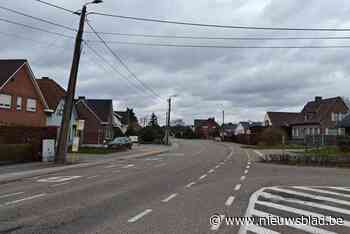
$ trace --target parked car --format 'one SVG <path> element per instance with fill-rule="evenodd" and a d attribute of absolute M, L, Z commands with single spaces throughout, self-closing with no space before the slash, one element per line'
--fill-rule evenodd
<path fill-rule="evenodd" d="M 129 138 L 132 143 L 138 143 L 138 136 L 130 136 Z"/>
<path fill-rule="evenodd" d="M 120 137 L 116 138 L 112 141 L 108 143 L 108 147 L 111 148 L 122 148 L 127 147 L 125 148 L 131 149 L 133 144 L 132 141 L 130 141 L 128 137 Z"/>

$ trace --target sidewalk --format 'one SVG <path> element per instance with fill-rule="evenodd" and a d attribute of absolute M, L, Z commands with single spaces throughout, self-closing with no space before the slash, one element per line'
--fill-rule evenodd
<path fill-rule="evenodd" d="M 133 148 L 132 150 L 124 152 L 120 152 L 106 155 L 95 155 L 79 154 L 78 156 L 79 160 L 75 164 L 59 165 L 49 162 L 50 163 L 36 162 L 32 163 L 16 164 L 8 166 L 4 166 L 0 167 L 0 184 L 6 183 L 32 177 L 48 174 L 55 173 L 61 171 L 77 168 L 85 168 L 108 163 L 117 159 L 121 159 L 121 160 L 146 157 L 160 154 L 168 152 L 174 149 L 176 146 L 148 145 L 141 145 Z"/>

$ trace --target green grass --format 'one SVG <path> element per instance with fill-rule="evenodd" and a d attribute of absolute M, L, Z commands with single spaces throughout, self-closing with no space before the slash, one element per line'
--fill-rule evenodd
<path fill-rule="evenodd" d="M 114 153 L 119 151 L 121 150 L 106 148 L 99 148 L 85 147 L 81 147 L 80 149 L 79 147 L 79 152 L 76 153 L 85 154 L 109 154 Z M 70 152 L 71 153 L 72 153 L 71 149 Z"/>
<path fill-rule="evenodd" d="M 284 145 L 275 145 L 271 146 L 263 145 L 244 145 L 246 146 L 242 146 L 242 148 L 255 149 L 262 149 L 260 150 L 267 149 L 283 149 L 284 146 L 285 148 L 286 149 L 305 149 L 305 146 L 301 145 L 288 145 L 282 146 Z"/>
<path fill-rule="evenodd" d="M 342 151 L 338 148 L 336 146 L 332 147 L 331 146 L 329 147 L 324 147 L 317 149 L 309 149 L 304 152 L 303 153 L 303 154 L 313 156 L 311 155 L 328 156 L 350 156 L 350 152 L 346 152 Z"/>

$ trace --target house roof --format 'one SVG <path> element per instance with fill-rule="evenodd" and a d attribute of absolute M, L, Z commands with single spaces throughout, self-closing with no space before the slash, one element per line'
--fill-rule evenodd
<path fill-rule="evenodd" d="M 268 117 L 271 122 L 272 126 L 280 127 L 287 126 L 298 118 L 299 118 L 300 113 L 290 112 L 267 112 Z"/>
<path fill-rule="evenodd" d="M 49 78 L 44 78 L 40 79 L 36 79 L 37 82 L 41 90 L 48 105 L 51 110 L 56 110 L 57 106 L 61 100 L 61 99 L 65 97 L 66 93 L 66 91 L 57 83 L 53 80 Z"/>
<path fill-rule="evenodd" d="M 347 114 L 343 120 L 338 124 L 338 127 L 345 128 L 349 128 L 350 126 L 350 114 Z"/>
<path fill-rule="evenodd" d="M 301 113 L 296 120 L 291 123 L 296 125 L 300 124 L 303 124 L 320 123 L 327 115 L 333 106 L 338 102 L 343 102 L 345 106 L 347 106 L 346 105 L 341 97 L 333 97 L 335 98 L 330 98 L 311 101 L 306 104 L 301 112 Z M 305 118 L 305 114 L 306 114 L 309 113 L 314 114 L 310 118 L 306 120 Z"/>
<path fill-rule="evenodd" d="M 88 106 L 99 118 L 102 122 L 109 122 L 109 118 L 112 113 L 113 107 L 112 100 L 110 99 L 85 99 L 85 102 Z"/>
<path fill-rule="evenodd" d="M 1 66 L 0 73 L 0 88 L 5 84 L 12 75 L 16 73 L 16 72 L 23 64 L 27 63 L 27 60 L 23 59 L 12 59 L 14 60 L 8 59 L 1 59 L 0 62 L 0 68 Z"/>
<path fill-rule="evenodd" d="M 210 121 L 214 123 L 216 125 L 218 125 L 215 120 L 215 118 L 211 118 L 207 119 L 195 119 L 194 122 L 194 127 L 196 128 L 201 127 L 209 124 L 207 123 L 210 122 Z"/>

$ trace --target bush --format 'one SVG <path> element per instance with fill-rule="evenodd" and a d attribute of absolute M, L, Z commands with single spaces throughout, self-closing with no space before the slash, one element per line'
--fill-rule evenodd
<path fill-rule="evenodd" d="M 157 127 L 148 126 L 140 130 L 139 135 L 139 139 L 140 143 L 162 143 L 164 136 L 164 131 L 162 128 L 158 127 Z"/>
<path fill-rule="evenodd" d="M 281 129 L 277 128 L 266 128 L 262 133 L 259 140 L 259 145 L 273 146 L 274 145 L 282 145 L 282 137 L 284 136 L 287 141 L 287 136 L 285 132 Z"/>
<path fill-rule="evenodd" d="M 350 152 L 350 138 L 348 137 L 341 137 L 337 139 L 337 145 L 340 151 L 343 152 Z"/>
<path fill-rule="evenodd" d="M 0 161 L 14 161 L 18 162 L 29 161 L 34 161 L 33 149 L 32 145 L 28 144 L 1 144 L 0 147 L 0 153 L 1 151 L 0 157 Z"/>

